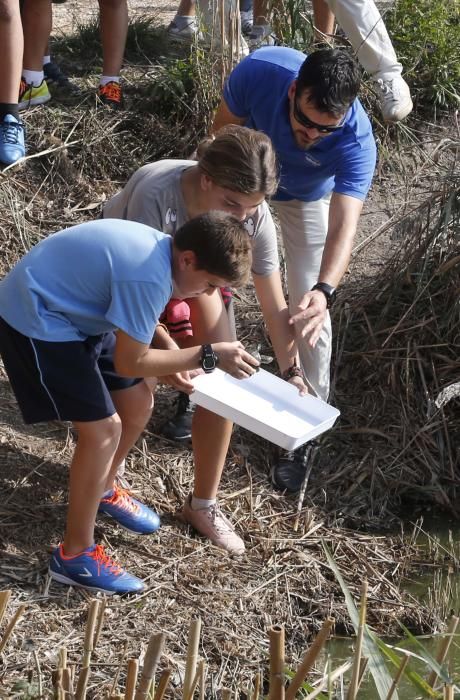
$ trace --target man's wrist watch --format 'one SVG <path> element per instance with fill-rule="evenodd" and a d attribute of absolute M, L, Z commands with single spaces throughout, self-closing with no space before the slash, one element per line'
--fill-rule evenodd
<path fill-rule="evenodd" d="M 317 290 L 322 292 L 326 298 L 327 304 L 327 309 L 330 309 L 334 303 L 337 295 L 336 288 L 328 284 L 323 282 L 319 282 L 312 287 L 311 291 Z"/>
<path fill-rule="evenodd" d="M 201 367 L 205 373 L 212 373 L 217 366 L 219 358 L 217 354 L 213 350 L 211 344 L 206 344 L 202 346 Z"/>

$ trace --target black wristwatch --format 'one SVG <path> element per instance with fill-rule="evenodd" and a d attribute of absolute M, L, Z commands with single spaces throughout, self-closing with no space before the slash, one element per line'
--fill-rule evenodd
<path fill-rule="evenodd" d="M 213 350 L 210 344 L 202 345 L 201 366 L 205 373 L 209 373 L 213 372 L 216 367 L 218 363 L 218 356 Z"/>
<path fill-rule="evenodd" d="M 322 292 L 325 295 L 327 303 L 327 309 L 330 309 L 334 303 L 336 299 L 337 294 L 336 290 L 337 289 L 326 283 L 320 282 L 313 286 L 311 291 L 318 290 Z"/>

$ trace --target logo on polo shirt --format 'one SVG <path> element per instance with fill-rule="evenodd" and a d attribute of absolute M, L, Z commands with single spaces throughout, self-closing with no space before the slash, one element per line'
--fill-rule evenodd
<path fill-rule="evenodd" d="M 168 208 L 166 213 L 165 220 L 165 221 L 167 225 L 171 224 L 175 224 L 177 220 L 177 213 L 175 209 L 169 208 Z"/>
<path fill-rule="evenodd" d="M 255 223 L 254 218 L 250 217 L 243 222 L 243 225 L 250 237 L 253 237 L 255 233 Z"/>
<path fill-rule="evenodd" d="M 305 153 L 305 160 L 312 165 L 316 167 L 321 166 L 321 162 L 317 159 L 315 158 L 311 155 L 307 153 L 306 155 Z"/>

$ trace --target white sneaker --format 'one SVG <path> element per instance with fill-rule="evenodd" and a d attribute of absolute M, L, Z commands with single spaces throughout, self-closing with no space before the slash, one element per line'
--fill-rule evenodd
<path fill-rule="evenodd" d="M 181 28 L 178 25 L 174 19 L 170 24 L 167 29 L 167 33 L 169 37 L 173 40 L 178 41 L 182 43 L 192 44 L 193 43 L 198 32 L 196 21 L 192 20 Z"/>
<path fill-rule="evenodd" d="M 396 122 L 402 120 L 411 112 L 413 105 L 410 93 L 409 87 L 405 81 L 400 75 L 385 79 L 379 78 L 374 83 L 381 105 L 381 110 L 384 120 L 390 122 Z"/>
<path fill-rule="evenodd" d="M 246 11 L 240 11 L 241 26 L 241 30 L 243 34 L 249 35 L 252 30 L 253 26 L 253 10 L 251 9 Z"/>
<path fill-rule="evenodd" d="M 258 25 L 254 24 L 250 33 L 248 37 L 248 43 L 250 52 L 262 46 L 272 46 L 276 44 L 276 39 L 272 32 L 272 27 L 268 24 L 262 25 Z"/>

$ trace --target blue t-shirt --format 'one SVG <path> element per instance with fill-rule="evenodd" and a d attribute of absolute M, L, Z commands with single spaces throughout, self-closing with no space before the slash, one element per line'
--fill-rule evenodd
<path fill-rule="evenodd" d="M 225 102 L 232 113 L 241 118 L 246 118 L 246 126 L 266 133 L 272 139 L 280 167 L 280 183 L 275 199 L 297 199 L 305 201 L 315 201 L 332 191 L 364 200 L 371 184 L 376 162 L 376 148 L 370 122 L 358 99 L 354 101 L 347 113 L 344 126 L 338 132 L 325 136 L 316 144 L 307 150 L 303 150 L 296 145 L 290 122 L 288 92 L 289 87 L 296 78 L 306 55 L 294 49 L 283 47 L 265 47 L 253 52 L 236 66 L 227 80 L 223 94 Z"/>
<path fill-rule="evenodd" d="M 22 334 L 35 339 L 53 342 L 62 342 L 80 340 L 119 328 L 137 341 L 148 344 L 152 339 L 157 321 L 172 294 L 172 238 L 140 223 L 118 220 L 104 219 L 75 226 L 49 236 L 29 251 L 0 283 L 0 316 L 10 325 Z"/>

